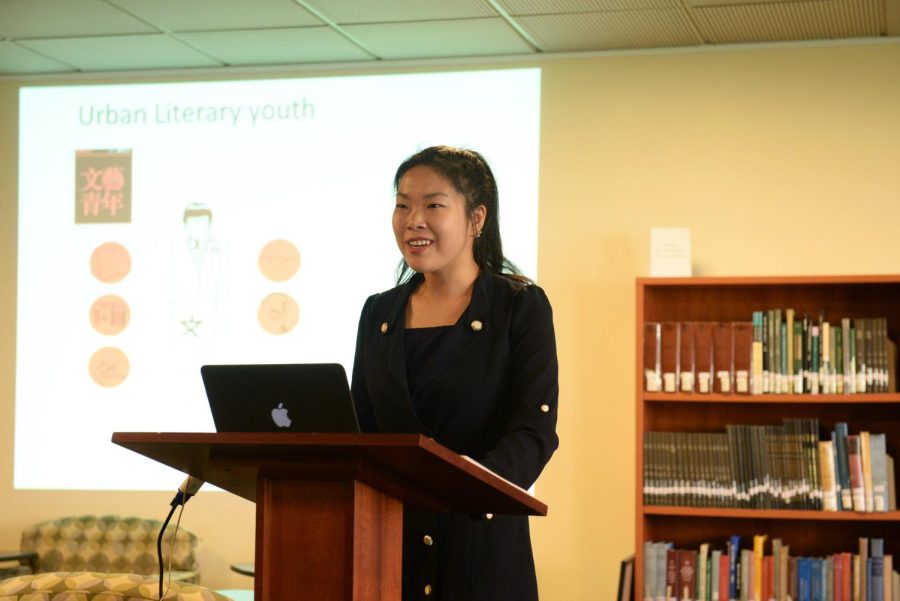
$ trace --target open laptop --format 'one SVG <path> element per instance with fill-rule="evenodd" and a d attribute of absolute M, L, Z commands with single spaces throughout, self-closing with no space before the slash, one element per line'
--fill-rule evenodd
<path fill-rule="evenodd" d="M 339 364 L 246 364 L 242 365 L 204 365 L 200 369 L 217 432 L 328 432 L 351 433 L 360 432 L 344 368 Z"/>

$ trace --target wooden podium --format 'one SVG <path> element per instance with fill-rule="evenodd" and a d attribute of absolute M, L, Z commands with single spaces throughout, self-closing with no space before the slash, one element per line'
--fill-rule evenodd
<path fill-rule="evenodd" d="M 256 503 L 255 600 L 260 601 L 401 601 L 403 506 L 478 514 L 546 515 L 547 507 L 528 493 L 472 461 L 453 452 L 429 438 L 414 434 L 175 433 L 114 433 L 112 442 Z"/>

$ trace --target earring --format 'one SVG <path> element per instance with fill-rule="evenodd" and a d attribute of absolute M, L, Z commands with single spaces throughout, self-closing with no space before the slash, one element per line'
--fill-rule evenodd
<path fill-rule="evenodd" d="M 476 239 L 481 237 L 482 232 L 479 230 L 473 234 L 473 238 L 475 238 Z"/>

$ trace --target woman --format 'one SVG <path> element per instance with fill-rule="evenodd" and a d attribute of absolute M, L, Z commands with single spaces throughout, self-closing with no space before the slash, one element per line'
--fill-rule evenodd
<path fill-rule="evenodd" d="M 515 267 L 503 257 L 498 220 L 498 193 L 492 172 L 480 153 L 442 146 L 425 149 L 406 160 L 395 174 L 396 205 L 392 225 L 403 259 L 398 270 L 398 287 L 367 299 L 360 320 L 351 387 L 362 431 L 424 433 L 456 452 L 470 456 L 494 472 L 524 488 L 531 486 L 558 445 L 555 430 L 558 392 L 556 351 L 551 308 L 543 290 L 516 273 Z M 437 513 L 407 510 L 404 517 L 403 600 L 436 599 L 447 601 L 525 601 L 538 599 L 527 517 Z"/>

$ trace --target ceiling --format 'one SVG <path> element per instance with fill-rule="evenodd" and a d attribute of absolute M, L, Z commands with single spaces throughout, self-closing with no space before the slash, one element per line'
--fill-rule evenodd
<path fill-rule="evenodd" d="M 900 37 L 900 0 L 319 0 L 0 0 L 0 76 L 147 70 L 317 64 L 372 63 L 395 60 L 544 55 L 573 52 L 714 46 L 773 42 Z"/>

